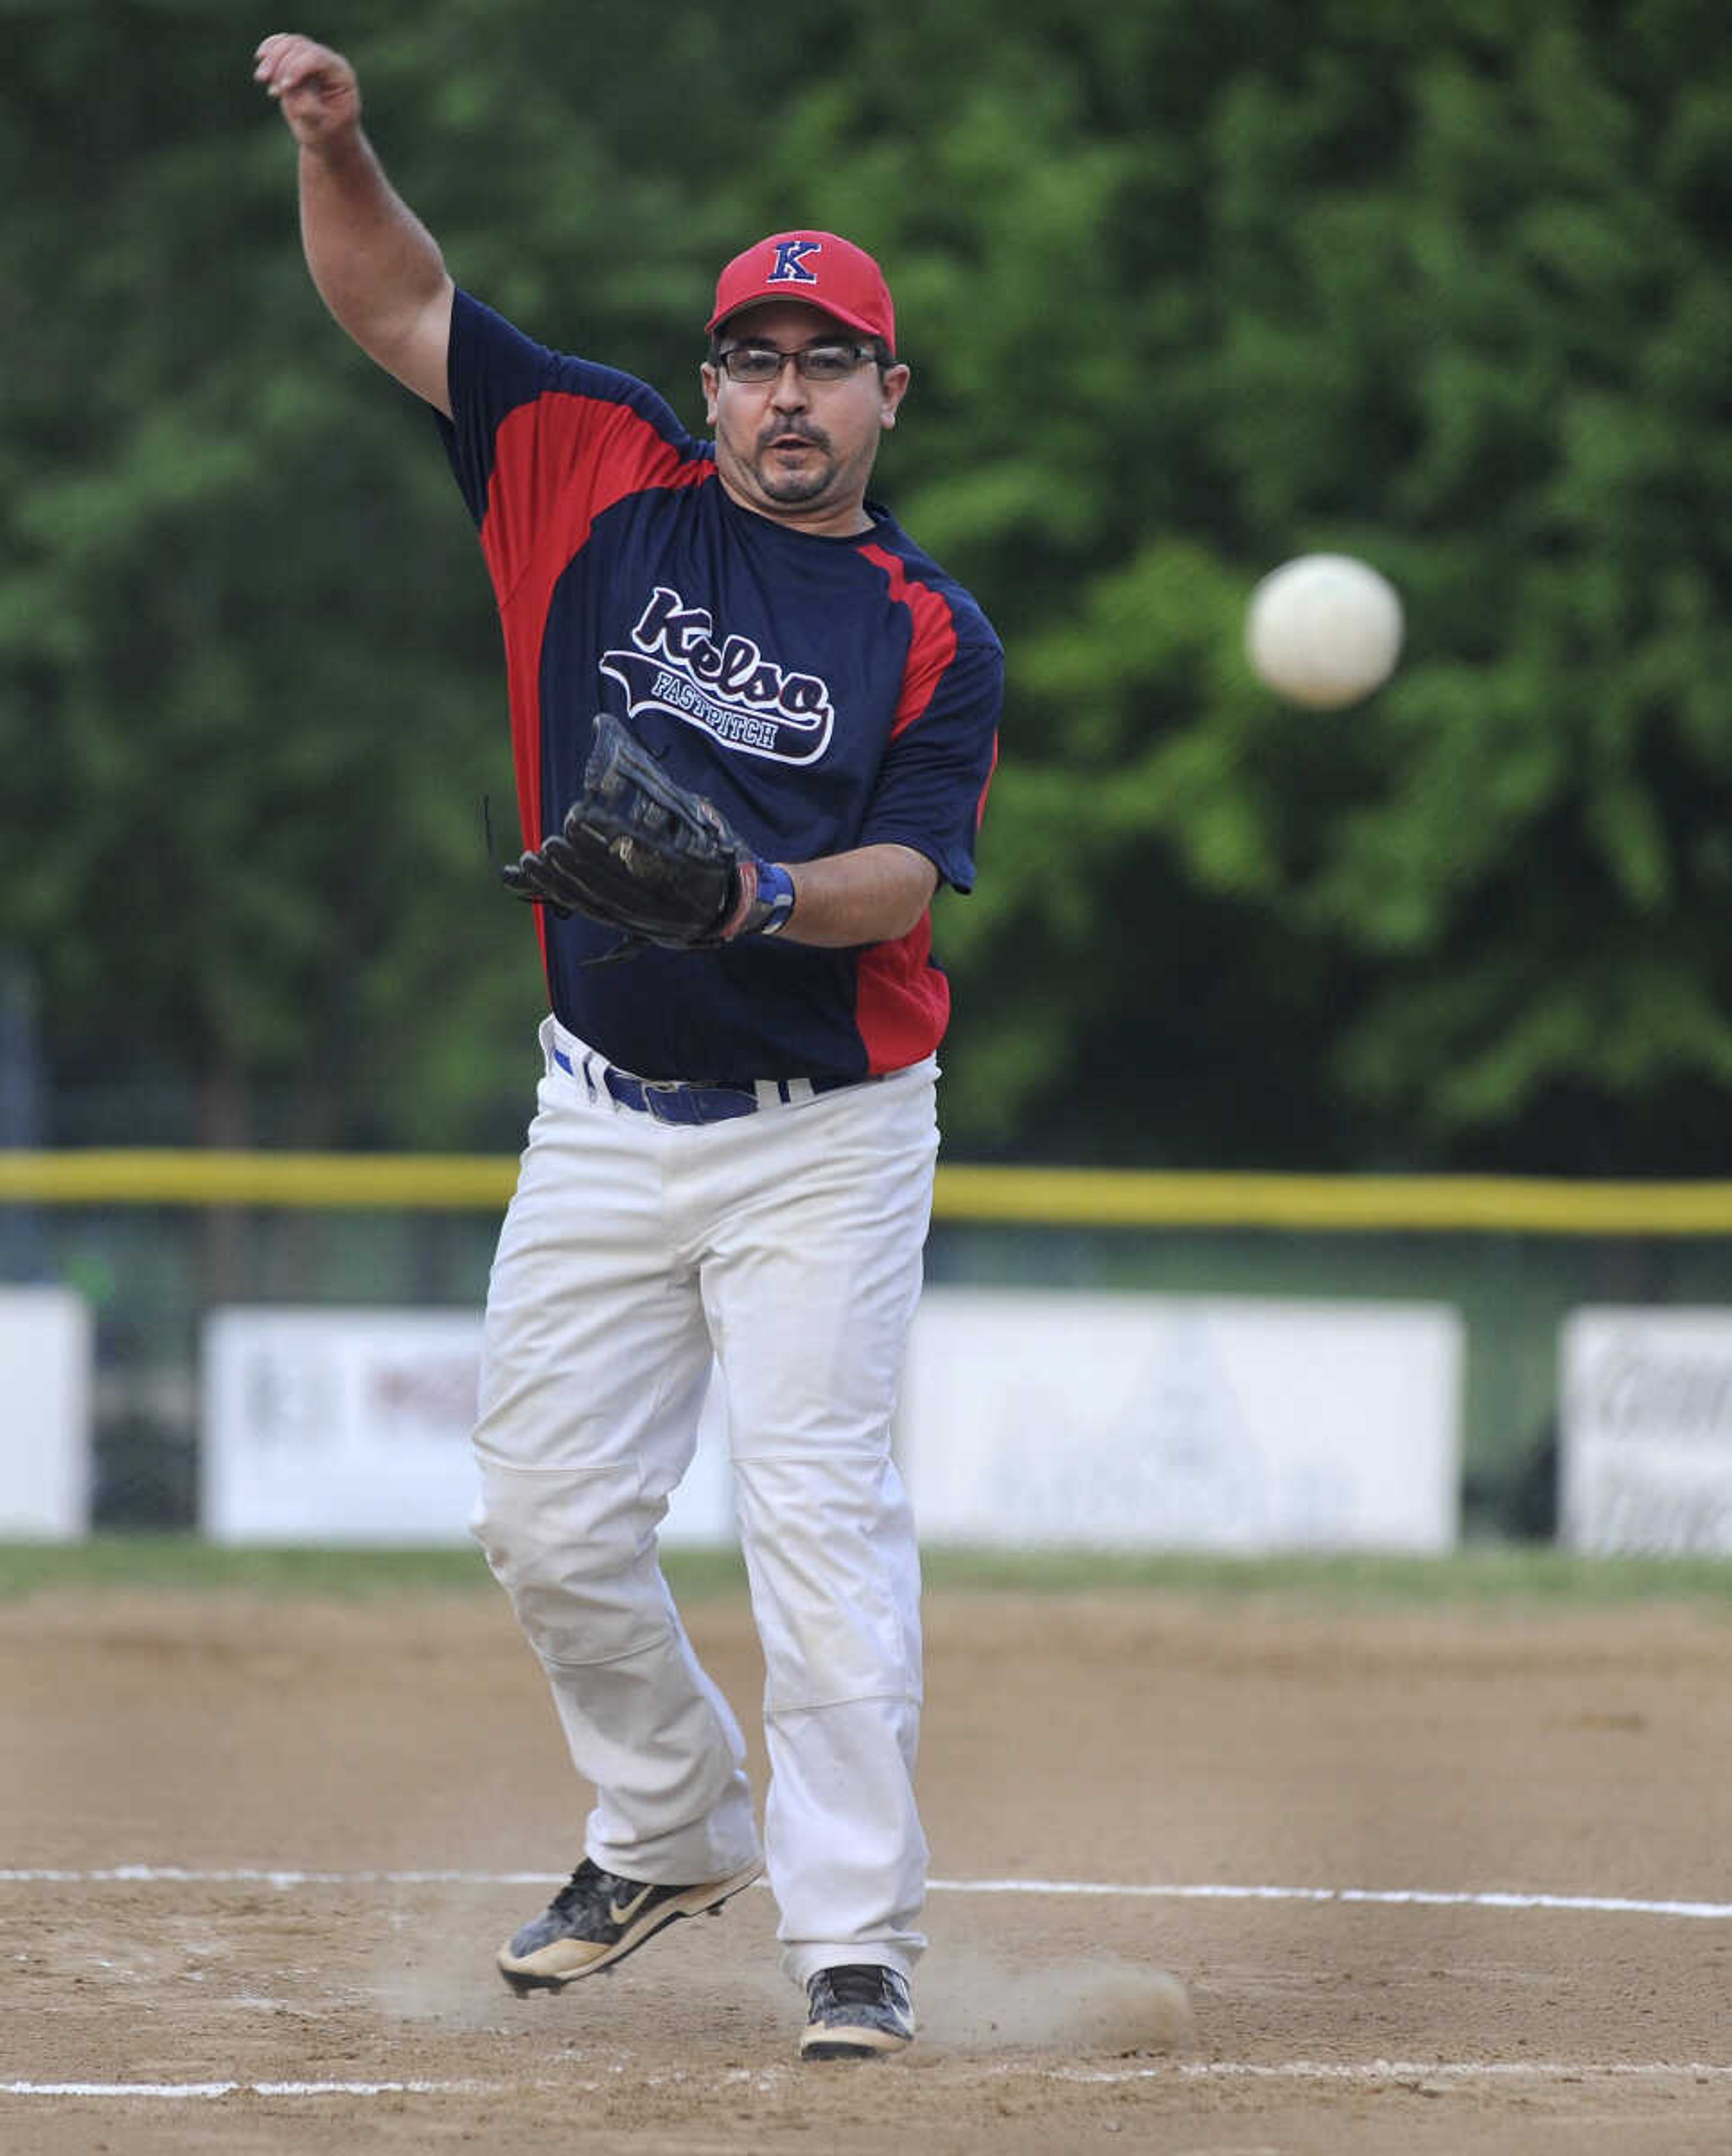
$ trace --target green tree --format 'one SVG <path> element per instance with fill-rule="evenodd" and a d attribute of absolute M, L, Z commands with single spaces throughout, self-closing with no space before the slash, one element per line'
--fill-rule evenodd
<path fill-rule="evenodd" d="M 208 1142 L 510 1142 L 522 1126 L 527 1036 L 542 1003 L 528 918 L 496 892 L 483 849 L 482 797 L 493 801 L 496 846 L 515 842 L 502 676 L 484 572 L 427 414 L 349 347 L 318 306 L 295 236 L 293 145 L 250 80 L 249 48 L 229 8 L 213 1 L 131 10 L 123 37 L 105 13 L 35 8 L 9 84 L 3 170 L 10 199 L 36 206 L 0 235 L 0 296 L 28 330 L 28 363 L 0 382 L 7 484 L 0 625 L 0 746 L 13 778 L 0 808 L 3 936 L 39 973 L 62 1082 L 114 1081 L 125 1135 L 178 1135 L 172 1106 L 153 1130 L 136 1121 L 152 1073 L 185 1086 L 193 1133 Z M 352 8 L 347 32 L 387 164 L 445 243 L 458 275 L 552 338 L 588 341 L 650 372 L 678 356 L 694 403 L 705 271 L 720 243 L 702 177 L 730 132 L 699 95 L 723 57 L 709 12 L 689 8 L 666 24 L 658 73 L 645 72 L 640 33 L 614 11 L 594 10 L 582 38 L 552 8 L 466 0 L 408 23 L 395 6 Z M 691 105 L 681 177 L 638 154 L 659 98 Z"/>
<path fill-rule="evenodd" d="M 1732 1062 L 1724 939 L 1732 431 L 1724 404 L 1732 79 L 1719 10 L 1699 0 L 1158 0 L 1131 10 L 1020 0 L 828 19 L 819 52 L 774 21 L 680 4 L 642 18 L 531 0 L 361 1 L 342 25 L 386 162 L 465 283 L 543 337 L 645 374 L 696 422 L 696 336 L 717 264 L 753 233 L 804 221 L 851 231 L 889 264 L 916 390 L 882 461 L 881 490 L 914 532 L 976 589 L 1006 636 L 1011 687 L 975 897 L 941 901 L 938 942 L 959 981 L 946 1116 L 956 1150 L 1224 1164 L 1476 1164 L 1626 1172 L 1714 1167 Z M 61 1086 L 113 1063 L 200 1087 L 203 1136 L 509 1143 L 539 991 L 527 924 L 491 891 L 478 797 L 511 827 L 502 684 L 486 579 L 424 415 L 347 347 L 311 294 L 293 234 L 292 157 L 218 0 L 129 8 L 124 38 L 96 11 L 23 7 L 0 163 L 17 215 L 0 227 L 0 292 L 28 362 L 0 375 L 0 924 L 39 973 Z M 1367 706 L 1325 718 L 1284 710 L 1247 677 L 1238 638 L 1251 583 L 1286 555 L 1324 547 L 1365 554 L 1397 581 L 1410 615 L 1406 664 Z"/>
<path fill-rule="evenodd" d="M 1624 1171 L 1714 1164 L 1732 1046 L 1719 901 L 1724 878 L 1731 443 L 1722 388 L 1731 315 L 1724 142 L 1732 90 L 1716 16 L 1683 0 L 1615 8 L 1567 0 L 1512 12 L 1455 0 L 1391 11 L 1370 0 L 1246 0 L 1221 9 L 969 8 L 870 23 L 780 137 L 778 171 L 826 171 L 839 215 L 851 182 L 902 210 L 888 226 L 910 322 L 944 369 L 937 458 L 907 484 L 908 520 L 976 580 L 1008 628 L 1013 690 L 980 898 L 943 919 L 964 990 L 952 1057 L 951 1116 L 975 1142 L 1112 1158 L 1498 1163 Z M 1396 578 L 1411 614 L 1410 659 L 1391 689 L 1360 711 L 1323 720 L 1281 709 L 1246 680 L 1238 644 L 1243 600 L 1257 574 L 1313 547 L 1364 552 Z"/>

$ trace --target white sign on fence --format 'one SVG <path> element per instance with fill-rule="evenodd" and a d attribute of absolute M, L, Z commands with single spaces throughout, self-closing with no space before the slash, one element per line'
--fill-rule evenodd
<path fill-rule="evenodd" d="M 1572 1313 L 1563 1327 L 1560 1344 L 1560 1535 L 1570 1548 L 1591 1552 L 1732 1554 L 1732 1308 L 1586 1307 Z"/>
<path fill-rule="evenodd" d="M 476 1410 L 482 1327 L 478 1314 L 433 1310 L 234 1307 L 213 1312 L 204 1326 L 200 1520 L 205 1535 L 224 1543 L 353 1543 L 434 1546 L 465 1543 L 479 1484 L 470 1441 Z M 732 1491 L 719 1409 L 707 1406 L 700 1456 L 675 1497 L 662 1535 L 668 1543 L 725 1541 L 732 1532 Z"/>
<path fill-rule="evenodd" d="M 0 1539 L 77 1540 L 89 1531 L 90 1502 L 93 1327 L 89 1307 L 76 1292 L 53 1286 L 0 1289 Z"/>
<path fill-rule="evenodd" d="M 903 1459 L 923 1539 L 935 1543 L 1190 1548 L 1248 1553 L 1287 1550 L 1443 1551 L 1457 1539 L 1463 1329 L 1457 1312 L 1447 1306 L 934 1288 L 927 1294 L 915 1331 L 902 1405 Z"/>
<path fill-rule="evenodd" d="M 1214 1548 L 1442 1550 L 1457 1537 L 1462 1330 L 1457 1313 L 1443 1306 L 933 1289 L 927 1293 L 915 1323 L 895 1443 L 923 1538 L 936 1543 Z M 468 1445 L 479 1376 L 480 1318 L 439 1312 L 233 1309 L 213 1314 L 206 1332 L 203 1518 L 206 1533 L 227 1542 L 461 1542 L 479 1484 Z M 693 1466 L 673 1498 L 662 1536 L 670 1544 L 727 1544 L 736 1535 L 722 1389 L 712 1384 Z"/>

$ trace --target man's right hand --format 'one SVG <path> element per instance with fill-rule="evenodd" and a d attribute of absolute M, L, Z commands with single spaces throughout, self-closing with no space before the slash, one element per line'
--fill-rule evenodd
<path fill-rule="evenodd" d="M 357 127 L 362 103 L 355 70 L 342 54 L 297 33 L 275 33 L 264 39 L 256 50 L 254 77 L 280 104 L 284 118 L 298 143 L 311 151 L 324 149 Z"/>

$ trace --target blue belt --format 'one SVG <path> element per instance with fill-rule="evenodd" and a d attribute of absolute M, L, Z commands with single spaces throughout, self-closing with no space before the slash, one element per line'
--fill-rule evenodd
<path fill-rule="evenodd" d="M 552 1050 L 553 1062 L 574 1077 L 581 1075 L 594 1092 L 598 1077 L 609 1096 L 621 1106 L 670 1124 L 702 1126 L 757 1113 L 760 1106 L 828 1092 L 866 1081 L 851 1076 L 772 1081 L 766 1085 L 712 1085 L 640 1079 L 604 1063 L 599 1057 L 584 1057 L 581 1073 L 563 1050 L 556 1047 Z"/>

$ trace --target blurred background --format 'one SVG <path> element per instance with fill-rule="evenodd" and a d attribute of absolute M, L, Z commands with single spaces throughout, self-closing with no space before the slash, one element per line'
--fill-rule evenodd
<path fill-rule="evenodd" d="M 0 374 L 0 1161 L 110 1147 L 498 1158 L 501 1198 L 455 1205 L 47 1202 L 20 1169 L 0 1208 L 0 1286 L 70 1289 L 92 1322 L 92 1521 L 182 1527 L 198 1517 L 202 1327 L 219 1303 L 475 1308 L 537 1071 L 535 939 L 495 886 L 481 826 L 513 822 L 499 636 L 477 546 L 425 412 L 356 352 L 324 315 L 300 259 L 290 140 L 249 77 L 258 37 L 299 27 L 356 61 L 374 143 L 462 283 L 540 338 L 644 375 L 699 429 L 701 329 L 718 264 L 753 236 L 796 223 L 844 229 L 886 263 L 915 385 L 874 490 L 984 603 L 1007 645 L 1009 693 L 975 896 L 938 901 L 935 939 L 956 988 L 943 1095 L 947 1166 L 1136 1177 L 1490 1177 L 1677 1184 L 1724 1177 L 1732 1083 L 1732 31 L 1708 0 L 946 0 L 902 15 L 448 0 L 266 21 L 221 0 L 56 6 L 6 5 L 0 275 L 12 361 Z M 1391 1208 L 1349 1232 L 1329 1207 L 1126 1208 L 1095 1199 L 998 1222 L 943 1188 L 928 1272 L 935 1288 L 1425 1301 L 1460 1322 L 1453 1530 L 1543 1539 L 1557 1527 L 1560 1329 L 1575 1309 L 1732 1305 L 1731 1210 L 1564 1219 L 1492 1204 L 1472 1225 Z M 1318 549 L 1363 556 L 1401 592 L 1408 646 L 1394 680 L 1356 709 L 1316 715 L 1277 703 L 1245 665 L 1244 603 L 1269 567 Z M 1732 1343 L 1691 1345 L 1692 1444 L 1732 1447 Z"/>

